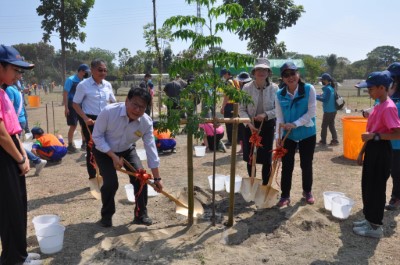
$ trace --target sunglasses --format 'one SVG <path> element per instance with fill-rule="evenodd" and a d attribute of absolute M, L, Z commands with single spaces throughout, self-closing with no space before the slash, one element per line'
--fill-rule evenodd
<path fill-rule="evenodd" d="M 295 76 L 296 75 L 296 71 L 287 71 L 283 73 L 282 76 L 284 78 L 288 78 L 292 76 Z"/>

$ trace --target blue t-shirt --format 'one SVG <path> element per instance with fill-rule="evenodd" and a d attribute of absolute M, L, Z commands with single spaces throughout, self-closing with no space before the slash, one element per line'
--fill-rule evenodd
<path fill-rule="evenodd" d="M 6 90 L 6 93 L 10 99 L 13 104 L 15 111 L 16 112 L 18 117 L 18 121 L 21 123 L 26 122 L 24 104 L 22 100 L 22 96 L 18 89 L 14 86 L 8 86 Z M 18 115 L 18 111 L 20 111 L 19 113 Z"/>
<path fill-rule="evenodd" d="M 75 75 L 71 76 L 70 77 L 66 79 L 64 86 L 64 90 L 68 93 L 68 100 L 72 101 L 75 94 L 75 89 L 74 91 L 70 91 L 72 90 L 70 89 L 74 87 L 76 89 L 77 84 L 83 80 L 80 80 L 76 73 Z"/>

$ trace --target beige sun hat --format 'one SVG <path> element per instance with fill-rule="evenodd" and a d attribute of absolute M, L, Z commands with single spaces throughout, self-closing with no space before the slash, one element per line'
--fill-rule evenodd
<path fill-rule="evenodd" d="M 255 71 L 257 69 L 267 69 L 271 71 L 270 64 L 269 60 L 265 58 L 257 58 L 256 61 L 255 65 L 252 70 L 251 73 L 253 76 Z"/>

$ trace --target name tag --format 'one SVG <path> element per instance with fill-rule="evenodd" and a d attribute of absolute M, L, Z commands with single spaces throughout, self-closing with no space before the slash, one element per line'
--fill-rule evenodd
<path fill-rule="evenodd" d="M 141 138 L 143 135 L 141 131 L 137 131 L 136 130 L 135 135 Z"/>

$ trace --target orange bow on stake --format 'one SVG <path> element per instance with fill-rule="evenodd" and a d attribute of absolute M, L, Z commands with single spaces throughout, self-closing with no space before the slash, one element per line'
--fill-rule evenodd
<path fill-rule="evenodd" d="M 262 147 L 263 145 L 261 143 L 262 137 L 260 136 L 258 131 L 254 131 L 251 136 L 249 140 L 249 141 L 252 145 L 253 148 L 253 146 L 258 147 Z"/>
<path fill-rule="evenodd" d="M 272 149 L 273 155 L 272 159 L 275 160 L 281 159 L 282 158 L 287 154 L 288 150 L 282 147 L 278 147 L 280 148 L 277 148 L 273 150 Z"/>

